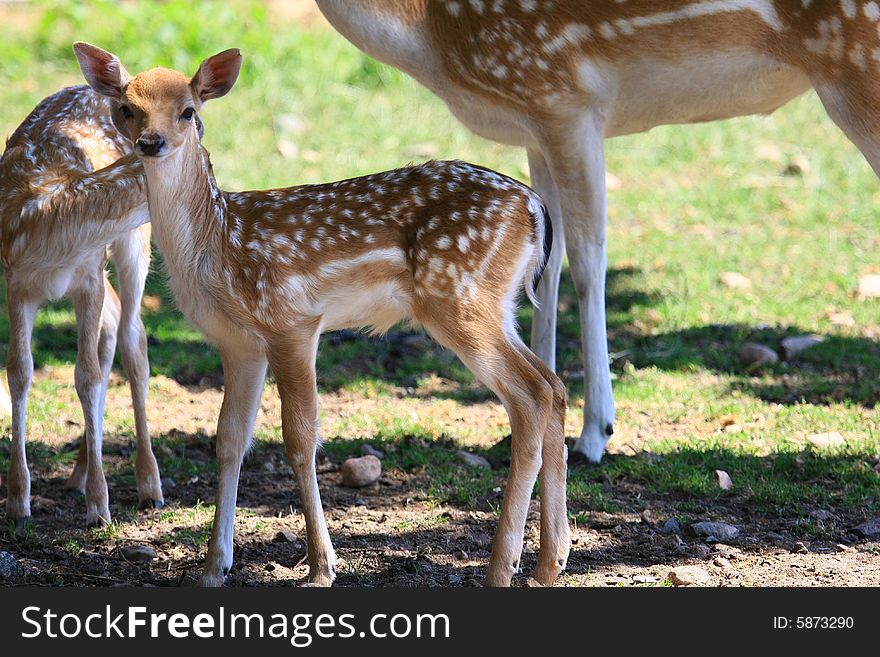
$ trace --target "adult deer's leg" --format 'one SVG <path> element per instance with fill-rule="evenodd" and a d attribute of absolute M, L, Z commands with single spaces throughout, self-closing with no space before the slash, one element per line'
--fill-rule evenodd
<path fill-rule="evenodd" d="M 35 301 L 19 299 L 14 292 L 10 281 L 8 281 L 7 296 L 7 303 L 10 322 L 10 339 L 7 361 L 7 374 L 12 404 L 12 441 L 7 483 L 6 515 L 8 520 L 21 529 L 30 516 L 30 477 L 26 459 L 25 441 L 26 437 L 26 412 L 27 398 L 33 375 L 33 361 L 31 351 L 31 338 L 35 315 L 39 304 Z"/>
<path fill-rule="evenodd" d="M 214 522 L 205 566 L 200 582 L 202 586 L 221 586 L 232 565 L 233 558 L 234 519 L 240 470 L 244 455 L 252 439 L 253 430 L 266 373 L 266 359 L 262 352 L 251 345 L 223 345 L 221 349 L 224 378 L 224 395 L 217 426 L 216 448 L 218 467 L 218 479 Z"/>
<path fill-rule="evenodd" d="M 873 80 L 867 80 L 865 76 L 831 82 L 825 81 L 816 83 L 815 88 L 827 112 L 832 119 L 863 154 L 877 175 L 880 176 L 880 121 L 877 117 L 877 107 L 880 102 L 880 89 Z"/>
<path fill-rule="evenodd" d="M 531 347 L 533 352 L 547 364 L 552 371 L 556 371 L 556 339 L 559 284 L 565 250 L 565 238 L 562 223 L 562 213 L 559 202 L 559 195 L 543 155 L 536 149 L 528 149 L 530 175 L 532 187 L 541 195 L 550 214 L 553 228 L 553 240 L 552 249 L 537 288 L 537 297 L 541 306 L 534 309 L 531 330 Z"/>
<path fill-rule="evenodd" d="M 105 379 L 102 371 L 100 353 L 101 327 L 105 293 L 105 282 L 102 262 L 80 282 L 79 287 L 71 293 L 75 308 L 78 331 L 78 345 L 75 372 L 75 385 L 84 415 L 84 437 L 86 457 L 86 476 L 85 487 L 86 509 L 86 523 L 90 526 L 110 522 L 110 516 L 107 486 L 102 465 L 103 419 L 105 392 Z"/>
<path fill-rule="evenodd" d="M 580 437 L 574 449 L 592 462 L 599 462 L 613 430 L 615 411 L 609 370 L 605 304 L 606 250 L 606 201 L 603 127 L 598 115 L 591 112 L 576 120 L 555 124 L 540 136 L 542 150 L 558 192 L 563 219 L 566 251 L 579 304 L 584 365 L 584 426 Z"/>
<path fill-rule="evenodd" d="M 121 304 L 121 318 L 118 331 L 118 339 L 121 359 L 129 381 L 134 412 L 137 447 L 135 470 L 140 508 L 162 508 L 164 502 L 158 465 L 153 452 L 147 421 L 146 402 L 149 380 L 149 366 L 146 334 L 141 317 L 141 303 L 150 261 L 150 226 L 145 226 L 126 235 L 112 245 L 113 258 L 118 275 Z"/>
<path fill-rule="evenodd" d="M 315 466 L 315 459 L 319 438 L 317 422 L 318 402 L 315 373 L 315 360 L 319 334 L 318 327 L 298 335 L 288 336 L 271 347 L 270 354 L 272 370 L 277 383 L 282 405 L 282 430 L 288 460 L 296 476 L 300 492 L 306 524 L 307 536 L 307 555 L 309 566 L 309 584 L 317 586 L 330 586 L 335 578 L 335 555 L 322 507 Z"/>

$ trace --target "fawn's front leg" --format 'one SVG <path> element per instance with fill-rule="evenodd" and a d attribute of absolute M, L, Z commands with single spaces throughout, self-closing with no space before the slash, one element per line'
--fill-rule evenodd
<path fill-rule="evenodd" d="M 234 518 L 239 477 L 243 457 L 252 438 L 255 419 L 264 383 L 267 363 L 265 356 L 260 351 L 221 348 L 225 387 L 224 396 L 217 425 L 216 450 L 218 465 L 218 480 L 214 523 L 204 570 L 199 583 L 203 586 L 221 586 L 232 565 L 233 555 Z"/>

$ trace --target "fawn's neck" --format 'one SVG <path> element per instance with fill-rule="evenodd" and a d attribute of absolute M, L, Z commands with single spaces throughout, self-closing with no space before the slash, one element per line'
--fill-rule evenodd
<path fill-rule="evenodd" d="M 213 176 L 208 153 L 200 144 L 191 144 L 158 161 L 144 160 L 148 200 L 156 242 L 163 255 L 172 277 L 180 282 L 205 283 L 217 273 L 223 251 L 220 247 L 224 238 L 227 215 L 226 201 Z"/>

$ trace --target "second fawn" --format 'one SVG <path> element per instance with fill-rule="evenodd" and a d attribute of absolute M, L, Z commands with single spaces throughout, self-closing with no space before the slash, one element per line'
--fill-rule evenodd
<path fill-rule="evenodd" d="M 48 299 L 71 298 L 75 308 L 78 333 L 75 385 L 84 413 L 85 427 L 76 464 L 67 486 L 85 494 L 87 525 L 110 522 L 107 487 L 101 463 L 104 404 L 108 378 L 117 343 L 131 387 L 137 442 L 136 479 L 141 507 L 160 507 L 163 503 L 158 467 L 150 444 L 145 405 L 149 373 L 146 337 L 139 311 L 150 260 L 150 231 L 142 167 L 134 157 L 120 158 L 132 150 L 132 143 L 113 123 L 114 104 L 85 86 L 66 88 L 41 102 L 10 137 L 0 162 L 0 259 L 5 273 L 10 332 L 7 368 L 12 404 L 12 448 L 9 467 L 6 517 L 21 527 L 30 516 L 30 480 L 25 451 L 26 405 L 33 373 L 31 338 L 37 308 Z M 121 302 L 109 282 L 105 269 L 108 245 L 118 276 Z"/>
<path fill-rule="evenodd" d="M 530 297 L 552 240 L 548 217 L 540 197 L 525 186 L 500 174 L 461 162 L 436 162 L 333 183 L 230 194 L 217 188 L 207 152 L 200 144 L 198 112 L 206 101 L 226 95 L 238 77 L 242 59 L 236 48 L 206 59 L 192 78 L 161 67 L 131 77 L 115 56 L 88 44 L 76 43 L 75 49 L 88 84 L 120 105 L 144 168 L 154 236 L 166 262 L 177 304 L 220 350 L 225 378 L 225 392 L 217 428 L 218 485 L 215 520 L 202 585 L 221 585 L 232 564 L 234 514 L 241 463 L 251 438 L 267 365 L 272 367 L 282 401 L 282 432 L 288 458 L 299 483 L 306 524 L 310 584 L 331 585 L 335 558 L 322 508 L 314 462 L 318 445 L 315 358 L 321 332 L 350 327 L 367 327 L 378 333 L 407 318 L 423 326 L 435 339 L 455 352 L 474 374 L 500 397 L 510 417 L 512 433 L 511 468 L 486 579 L 489 585 L 508 585 L 519 567 L 527 512 L 536 476 L 541 472 L 541 537 L 535 580 L 551 585 L 564 566 L 571 548 L 565 498 L 566 459 L 563 435 L 566 395 L 562 382 L 521 342 L 514 325 L 515 300 L 523 284 Z"/>

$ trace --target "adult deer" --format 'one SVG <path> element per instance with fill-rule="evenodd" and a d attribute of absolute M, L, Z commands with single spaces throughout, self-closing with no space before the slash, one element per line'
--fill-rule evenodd
<path fill-rule="evenodd" d="M 197 131 L 198 113 L 204 102 L 225 95 L 237 80 L 242 60 L 237 48 L 206 59 L 192 78 L 160 67 L 131 77 L 114 55 L 82 42 L 74 46 L 87 82 L 119 105 L 144 167 L 154 237 L 168 267 L 175 296 L 183 312 L 220 348 L 226 387 L 217 428 L 218 486 L 215 518 L 202 585 L 221 585 L 232 564 L 234 514 L 241 463 L 251 437 L 267 366 L 271 366 L 282 401 L 282 432 L 288 457 L 298 481 L 306 523 L 310 584 L 331 585 L 335 559 L 321 505 L 315 466 L 317 407 L 315 359 L 320 333 L 336 329 L 365 326 L 378 333 L 407 318 L 423 325 L 437 340 L 455 352 L 477 377 L 500 396 L 510 417 L 513 438 L 511 468 L 486 579 L 489 585 L 508 585 L 519 566 L 527 511 L 536 476 L 541 472 L 541 547 L 534 577 L 540 584 L 551 584 L 564 566 L 571 546 L 565 501 L 564 385 L 520 340 L 514 327 L 514 303 L 521 286 L 531 295 L 552 240 L 545 208 L 535 192 L 506 176 L 461 162 L 437 162 L 333 183 L 230 194 L 219 189 Z"/>
<path fill-rule="evenodd" d="M 25 448 L 27 399 L 33 373 L 31 338 L 37 308 L 46 300 L 67 297 L 74 302 L 78 333 L 75 385 L 84 413 L 85 427 L 76 464 L 67 486 L 85 494 L 87 525 L 110 522 L 107 486 L 101 462 L 104 405 L 108 378 L 118 340 L 122 359 L 131 387 L 137 443 L 136 477 L 140 507 L 161 507 L 163 502 L 159 473 L 149 437 L 145 404 L 149 372 L 146 338 L 139 310 L 150 259 L 150 230 L 141 164 L 132 158 L 111 164 L 133 148 L 130 140 L 113 125 L 114 104 L 84 86 L 67 88 L 41 102 L 10 137 L 0 162 L 0 258 L 5 272 L 10 329 L 7 370 L 12 401 L 12 450 L 7 481 L 6 517 L 21 527 L 30 516 L 30 480 Z M 109 244 L 118 275 L 121 303 L 108 280 L 105 268 Z"/>
<path fill-rule="evenodd" d="M 483 137 L 527 148 L 533 186 L 547 202 L 558 238 L 538 291 L 540 303 L 532 325 L 532 348 L 547 364 L 554 364 L 557 293 L 564 246 L 580 304 L 585 380 L 584 425 L 575 449 L 591 462 L 598 462 L 612 433 L 615 413 L 609 374 L 604 301 L 606 258 L 606 201 L 603 138 L 644 131 L 661 124 L 691 123 L 772 111 L 813 87 L 831 117 L 880 173 L 880 122 L 874 118 L 880 99 L 875 79 L 880 66 L 880 2 L 857 0 L 382 0 L 316 0 L 323 14 L 338 31 L 371 56 L 405 71 L 441 97 L 464 124 Z"/>

